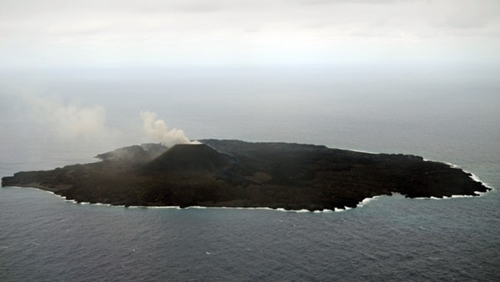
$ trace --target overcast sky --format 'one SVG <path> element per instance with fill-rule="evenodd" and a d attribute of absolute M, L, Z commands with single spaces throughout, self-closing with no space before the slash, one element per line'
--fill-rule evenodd
<path fill-rule="evenodd" d="M 4 67 L 131 67 L 199 65 L 281 65 L 314 64 L 335 65 L 356 64 L 499 64 L 500 57 L 500 0 L 259 0 L 140 0 L 83 0 L 0 0 L 0 60 Z"/>

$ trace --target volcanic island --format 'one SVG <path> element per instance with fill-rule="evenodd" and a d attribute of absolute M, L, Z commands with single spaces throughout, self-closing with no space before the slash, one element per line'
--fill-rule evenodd
<path fill-rule="evenodd" d="M 178 144 L 168 148 L 160 144 L 148 144 L 129 146 L 98 155 L 99 161 L 94 163 L 70 165 L 48 171 L 17 172 L 12 176 L 2 178 L 2 186 L 34 187 L 50 191 L 69 200 L 83 202 L 130 206 L 150 206 L 257 207 L 280 208 L 288 210 L 328 210 L 353 208 L 367 198 L 398 193 L 410 198 L 423 197 L 449 197 L 455 195 L 477 196 L 479 192 L 486 192 L 491 189 L 473 179 L 471 174 L 444 163 L 424 160 L 421 156 L 397 154 L 376 154 L 329 148 L 325 146 L 285 143 L 253 143 L 236 140 L 224 140 L 206 139 L 197 144 Z"/>

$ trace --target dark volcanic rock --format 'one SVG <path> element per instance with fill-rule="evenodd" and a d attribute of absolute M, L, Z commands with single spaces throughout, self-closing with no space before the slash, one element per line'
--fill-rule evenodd
<path fill-rule="evenodd" d="M 127 147 L 117 149 L 113 151 L 97 155 L 96 157 L 104 161 L 125 162 L 143 163 L 154 159 L 160 155 L 168 149 L 168 148 L 160 144 L 148 143 L 150 144 L 135 145 Z"/>
<path fill-rule="evenodd" d="M 229 156 L 223 154 L 204 144 L 177 144 L 143 167 L 142 172 L 149 174 L 159 172 L 181 171 L 212 172 L 221 169 L 230 165 L 230 160 Z"/>
<path fill-rule="evenodd" d="M 77 201 L 108 203 L 118 205 L 174 205 L 183 207 L 195 205 L 206 206 L 261 207 L 316 210 L 354 207 L 365 198 L 397 192 L 410 197 L 439 197 L 455 195 L 475 195 L 479 192 L 485 192 L 490 189 L 471 179 L 470 175 L 461 170 L 442 163 L 425 161 L 421 157 L 409 155 L 372 154 L 327 148 L 323 146 L 282 143 L 251 143 L 234 140 L 218 140 L 208 139 L 197 145 L 176 145 L 160 154 L 165 149 L 153 144 L 153 149 L 142 146 L 131 146 L 97 156 L 105 161 L 91 164 L 67 166 L 50 171 L 26 172 L 17 173 L 12 177 L 4 177 L 2 186 L 23 186 L 36 187 L 53 191 L 58 194 Z"/>

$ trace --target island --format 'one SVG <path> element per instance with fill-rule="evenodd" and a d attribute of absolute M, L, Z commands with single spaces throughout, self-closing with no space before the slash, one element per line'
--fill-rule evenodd
<path fill-rule="evenodd" d="M 424 160 L 421 156 L 397 154 L 376 154 L 329 148 L 325 146 L 271 142 L 254 143 L 235 140 L 225 140 L 205 139 L 196 144 L 178 144 L 168 148 L 160 144 L 145 144 L 126 147 L 98 155 L 99 161 L 94 163 L 70 165 L 48 171 L 17 172 L 12 176 L 2 178 L 2 186 L 34 187 L 50 191 L 67 199 L 83 202 L 130 206 L 172 206 L 187 207 L 192 206 L 215 207 L 257 207 L 280 208 L 288 210 L 331 210 L 355 207 L 366 198 L 399 193 L 409 198 L 424 197 L 449 197 L 455 195 L 477 196 L 479 192 L 486 192 L 491 189 L 474 180 L 470 173 L 444 163 Z"/>

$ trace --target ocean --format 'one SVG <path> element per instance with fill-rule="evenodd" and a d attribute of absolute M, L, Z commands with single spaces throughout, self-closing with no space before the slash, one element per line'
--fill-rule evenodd
<path fill-rule="evenodd" d="M 258 209 L 109 207 L 104 205 L 77 204 L 37 189 L 9 187 L 0 189 L 0 281 L 500 281 L 500 196 L 497 189 L 500 184 L 500 83 L 495 79 L 499 73 L 458 70 L 369 70 L 365 71 L 320 69 L 282 70 L 240 69 L 209 71 L 201 69 L 164 72 L 154 70 L 125 72 L 96 70 L 38 73 L 9 73 L 0 80 L 0 155 L 0 177 L 22 170 L 49 169 L 69 164 L 91 162 L 96 154 L 119 147 L 149 141 L 140 134 L 140 110 L 153 110 L 171 126 L 182 128 L 190 138 L 239 139 L 249 141 L 277 141 L 320 144 L 330 147 L 373 152 L 417 154 L 429 159 L 451 163 L 473 173 L 493 190 L 479 197 L 442 199 L 407 199 L 400 195 L 377 197 L 357 208 L 344 211 L 315 213 Z M 57 131 L 58 122 L 36 114 L 41 110 L 25 102 L 26 92 L 60 106 L 64 113 L 100 105 L 106 110 L 106 129 L 111 129 L 117 134 L 90 136 L 64 136 Z"/>

